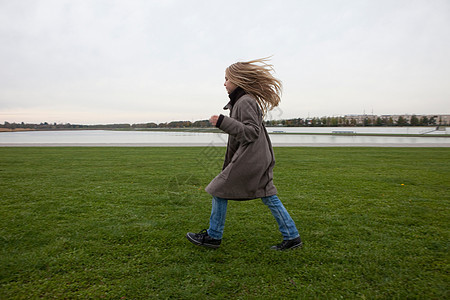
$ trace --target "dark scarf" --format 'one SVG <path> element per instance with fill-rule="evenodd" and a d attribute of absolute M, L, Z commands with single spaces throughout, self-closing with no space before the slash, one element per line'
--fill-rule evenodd
<path fill-rule="evenodd" d="M 224 108 L 225 109 L 229 109 L 231 110 L 236 102 L 244 95 L 247 93 L 240 87 L 237 87 L 233 92 L 229 94 L 230 101 L 228 103 Z M 220 128 L 220 126 L 224 118 L 224 115 L 221 114 L 219 117 L 217 122 L 215 126 L 218 128 Z"/>
<path fill-rule="evenodd" d="M 240 87 L 237 87 L 230 95 L 229 93 L 230 102 L 228 103 L 232 105 L 230 106 L 234 106 L 234 105 L 237 101 L 240 98 L 247 93 Z"/>

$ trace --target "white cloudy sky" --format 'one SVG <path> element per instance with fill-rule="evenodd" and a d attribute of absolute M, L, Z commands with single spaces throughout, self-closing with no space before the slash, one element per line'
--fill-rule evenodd
<path fill-rule="evenodd" d="M 230 0 L 226 1 L 198 0 L 0 0 L 0 122 L 45 122 L 94 124 L 99 123 L 136 123 L 207 119 L 210 115 L 220 113 L 228 99 L 223 85 L 224 69 L 233 62 L 272 55 L 277 77 L 285 83 L 281 108 L 273 112 L 272 119 L 369 113 L 380 114 L 450 114 L 450 1 L 446 0 Z"/>

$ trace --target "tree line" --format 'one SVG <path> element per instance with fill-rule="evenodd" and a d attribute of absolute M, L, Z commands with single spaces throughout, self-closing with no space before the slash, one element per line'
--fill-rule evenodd
<path fill-rule="evenodd" d="M 357 126 L 426 126 L 447 125 L 449 124 L 441 124 L 441 120 L 436 116 L 432 117 L 411 115 L 411 117 L 401 116 L 395 119 L 392 117 L 368 116 L 364 118 L 342 117 L 298 118 L 278 120 L 269 120 L 265 121 L 265 126 L 296 127 L 324 127 Z M 146 123 L 132 124 L 121 123 L 117 124 L 102 124 L 92 125 L 72 124 L 68 123 L 62 124 L 44 122 L 38 124 L 22 123 L 14 123 L 4 122 L 4 124 L 0 124 L 0 128 L 13 129 L 55 130 L 68 129 L 140 129 L 173 128 L 206 128 L 213 127 L 208 120 L 200 120 L 195 122 L 187 121 L 175 121 L 157 124 L 153 122 Z"/>
<path fill-rule="evenodd" d="M 300 118 L 283 120 L 270 120 L 265 122 L 267 126 L 301 127 L 309 126 L 310 127 L 338 127 L 343 126 L 347 127 L 358 126 L 424 126 L 447 125 L 442 123 L 438 116 L 429 117 L 412 115 L 411 117 L 403 116 L 399 116 L 398 118 L 394 118 L 391 116 L 371 116 L 364 117 L 322 117 L 318 118 L 318 117 L 304 119 Z"/>

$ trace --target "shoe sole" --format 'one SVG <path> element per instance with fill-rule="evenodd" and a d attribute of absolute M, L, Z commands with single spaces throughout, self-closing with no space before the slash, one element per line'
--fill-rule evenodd
<path fill-rule="evenodd" d="M 302 242 L 298 244 L 288 248 L 283 249 L 273 248 L 269 248 L 276 251 L 284 251 L 293 249 L 300 248 L 304 245 L 303 244 Z"/>
<path fill-rule="evenodd" d="M 197 240 L 193 239 L 188 235 L 190 234 L 186 234 L 186 238 L 192 243 L 198 246 L 204 246 L 202 247 L 212 248 L 214 249 L 219 248 L 220 245 L 216 245 L 212 244 L 198 242 Z"/>
<path fill-rule="evenodd" d="M 301 248 L 303 245 L 303 243 L 300 243 L 296 245 L 287 249 L 286 250 L 298 248 Z"/>

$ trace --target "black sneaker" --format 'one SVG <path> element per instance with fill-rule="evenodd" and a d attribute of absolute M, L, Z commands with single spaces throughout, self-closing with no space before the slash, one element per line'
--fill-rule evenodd
<path fill-rule="evenodd" d="M 298 248 L 302 247 L 302 245 L 303 245 L 300 237 L 297 237 L 297 238 L 290 240 L 283 240 L 283 242 L 282 243 L 271 247 L 272 250 L 284 250 Z"/>
<path fill-rule="evenodd" d="M 205 229 L 198 233 L 192 233 L 190 232 L 186 234 L 186 238 L 191 242 L 196 245 L 201 246 L 212 248 L 217 248 L 221 245 L 221 240 L 217 239 L 213 239 L 213 238 L 209 236 L 206 229 Z"/>

